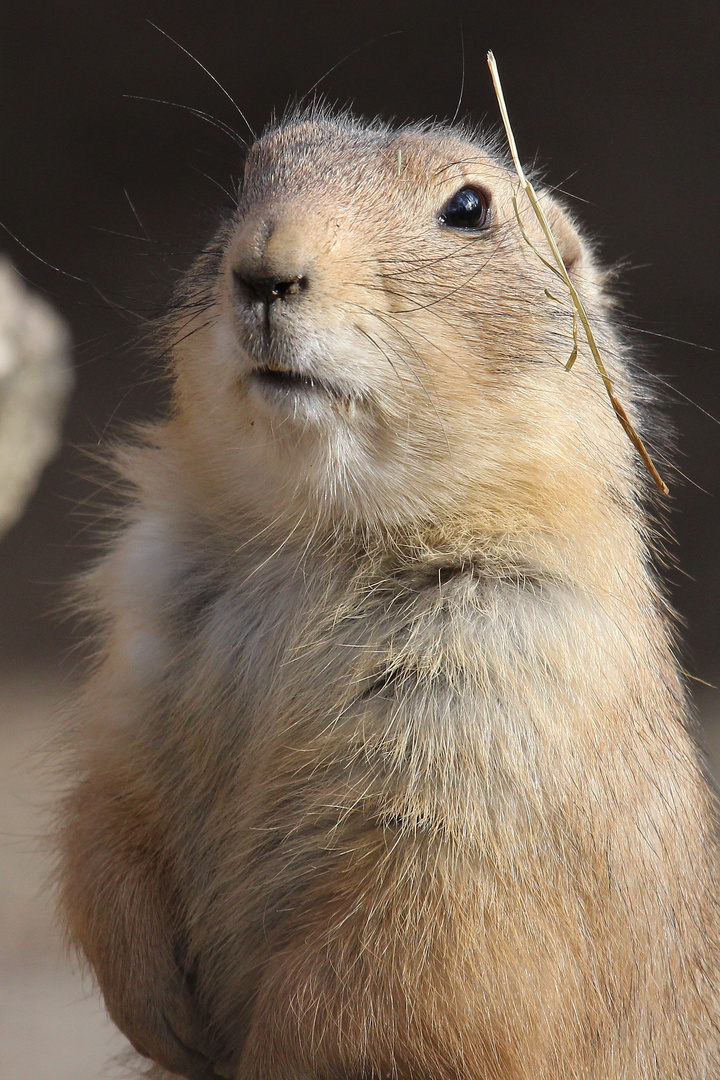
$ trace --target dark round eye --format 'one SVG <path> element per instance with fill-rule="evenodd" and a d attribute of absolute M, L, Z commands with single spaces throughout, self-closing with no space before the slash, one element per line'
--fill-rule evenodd
<path fill-rule="evenodd" d="M 490 216 L 489 198 L 478 188 L 468 186 L 460 189 L 446 204 L 440 214 L 440 221 L 444 224 L 454 228 L 469 229 L 479 229 L 488 224 Z"/>

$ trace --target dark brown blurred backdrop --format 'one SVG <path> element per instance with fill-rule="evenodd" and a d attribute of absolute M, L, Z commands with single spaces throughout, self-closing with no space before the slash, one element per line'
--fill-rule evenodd
<path fill-rule="evenodd" d="M 147 96 L 205 111 L 245 135 L 246 129 L 227 98 L 200 68 L 147 22 L 151 19 L 195 54 L 258 127 L 336 65 L 320 86 L 326 98 L 365 113 L 408 118 L 454 115 L 465 76 L 460 114 L 496 124 L 497 111 L 484 58 L 490 46 L 498 58 L 522 155 L 546 166 L 546 177 L 578 199 L 576 211 L 600 241 L 605 261 L 627 264 L 621 279 L 628 322 L 638 329 L 646 364 L 670 382 L 671 417 L 679 431 L 684 484 L 673 483 L 673 520 L 681 569 L 670 572 L 674 601 L 687 622 L 688 664 L 695 674 L 710 681 L 720 677 L 719 425 L 702 410 L 720 416 L 718 333 L 718 57 L 720 10 L 716 2 L 570 4 L 381 0 L 351 4 L 297 0 L 156 0 L 104 3 L 97 0 L 3 0 L 0 9 L 0 219 L 22 243 L 0 234 L 0 244 L 28 280 L 52 298 L 74 330 L 78 382 L 66 428 L 68 449 L 50 467 L 24 519 L 4 541 L 0 555 L 0 668 L 69 667 L 71 630 L 53 612 L 62 599 L 65 580 L 91 555 L 95 472 L 81 448 L 101 444 L 127 419 L 150 415 L 162 406 L 156 361 L 142 351 L 143 321 L 165 298 L 177 274 L 213 228 L 239 167 L 240 152 L 222 133 L 181 108 L 136 99 Z"/>

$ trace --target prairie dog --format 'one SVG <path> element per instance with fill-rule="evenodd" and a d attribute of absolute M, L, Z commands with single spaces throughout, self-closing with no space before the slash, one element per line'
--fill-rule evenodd
<path fill-rule="evenodd" d="M 512 204 L 517 182 L 490 143 L 461 129 L 439 126 L 386 127 L 314 110 L 273 127 L 250 148 L 237 209 L 190 272 L 165 329 L 175 386 L 171 414 L 119 453 L 119 468 L 133 492 L 125 525 L 87 581 L 88 602 L 99 620 L 98 662 L 78 704 L 71 787 L 62 809 L 61 895 L 68 933 L 92 966 L 112 1017 L 160 1077 L 293 1080 L 711 1080 L 720 1074 L 717 851 L 712 802 L 684 724 L 686 709 L 665 602 L 649 562 L 654 533 L 643 508 L 643 476 L 582 341 L 573 372 L 562 368 L 573 347 L 573 315 L 555 298 L 556 280 L 524 238 Z M 590 312 L 608 367 L 635 420 L 643 413 L 591 248 L 552 195 L 542 195 L 568 268 Z M 522 228 L 542 256 L 544 240 L 520 199 Z"/>

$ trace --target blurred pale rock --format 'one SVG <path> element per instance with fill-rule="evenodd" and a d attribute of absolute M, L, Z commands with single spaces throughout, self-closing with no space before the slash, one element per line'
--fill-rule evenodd
<path fill-rule="evenodd" d="M 58 449 L 61 419 L 72 382 L 70 358 L 70 337 L 66 325 L 47 302 L 27 288 L 8 260 L 0 258 L 0 536 L 18 519 L 35 487 L 44 466 Z"/>

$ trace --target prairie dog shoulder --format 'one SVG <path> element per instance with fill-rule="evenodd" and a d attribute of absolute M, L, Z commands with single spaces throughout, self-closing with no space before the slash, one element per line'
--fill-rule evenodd
<path fill-rule="evenodd" d="M 574 343 L 572 313 L 554 298 L 554 278 L 541 259 L 545 244 L 502 159 L 482 140 L 450 127 L 387 127 L 310 112 L 269 131 L 251 148 L 236 211 L 189 274 L 167 327 L 175 387 L 171 416 L 122 454 L 121 467 L 137 492 L 127 526 L 87 582 L 103 625 L 101 659 L 78 708 L 85 719 L 63 833 L 63 906 L 73 936 L 93 965 L 111 1013 L 136 1046 L 176 1075 L 261 1080 L 349 1077 L 644 1080 L 711 1076 L 718 1059 L 717 876 L 710 800 L 684 727 L 685 706 L 663 600 L 650 567 L 642 477 L 582 340 L 572 374 L 563 369 Z M 552 195 L 542 195 L 573 279 L 589 310 L 612 377 L 635 414 L 642 412 L 590 248 Z"/>

